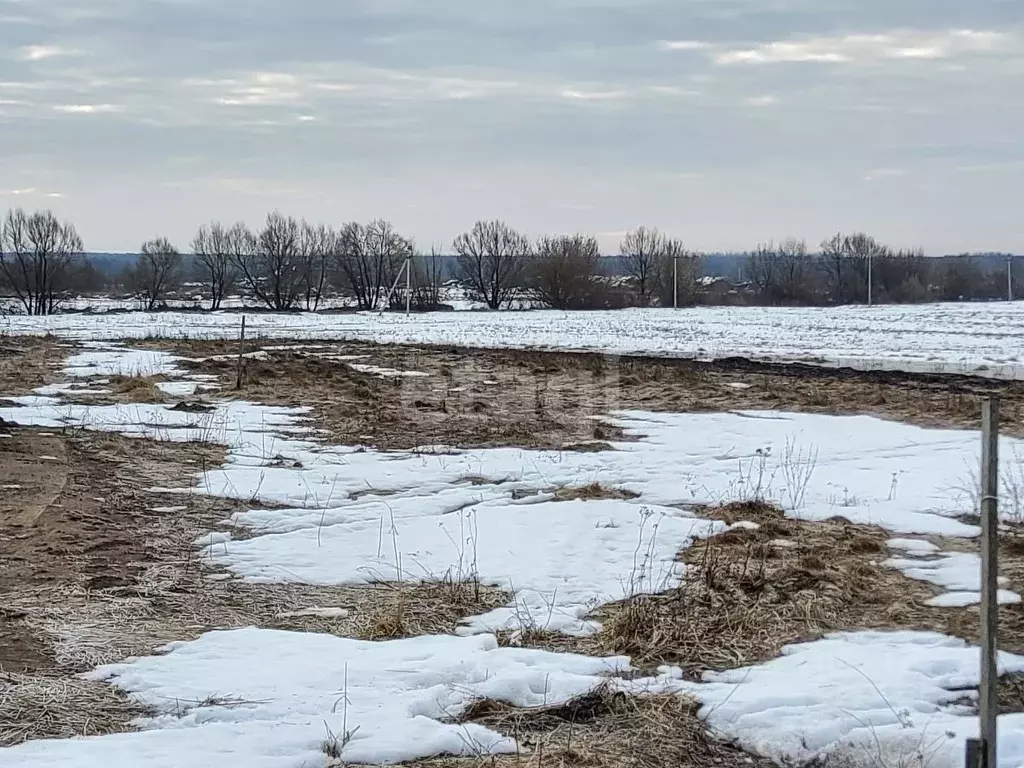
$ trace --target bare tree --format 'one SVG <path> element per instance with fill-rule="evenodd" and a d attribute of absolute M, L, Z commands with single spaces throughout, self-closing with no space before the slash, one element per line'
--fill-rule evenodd
<path fill-rule="evenodd" d="M 355 223 L 347 224 L 340 234 L 333 255 L 335 270 L 340 287 L 350 293 L 356 300 L 358 308 L 362 310 L 375 310 L 379 308 L 407 258 L 412 258 L 414 247 L 412 241 L 398 234 L 391 223 L 383 220 L 376 220 L 365 226 Z"/>
<path fill-rule="evenodd" d="M 763 302 L 774 304 L 777 300 L 780 279 L 778 262 L 776 258 L 776 251 L 773 241 L 763 244 L 758 244 L 755 250 L 747 254 L 744 270 L 746 279 L 753 285 L 755 291 Z"/>
<path fill-rule="evenodd" d="M 814 262 L 807 249 L 806 241 L 795 238 L 788 238 L 780 242 L 776 250 L 777 272 L 778 277 L 777 294 L 779 302 L 787 304 L 805 304 L 813 301 L 814 287 Z"/>
<path fill-rule="evenodd" d="M 976 255 L 965 253 L 944 259 L 938 270 L 937 280 L 938 298 L 945 301 L 959 301 L 991 297 L 989 281 Z"/>
<path fill-rule="evenodd" d="M 847 268 L 846 257 L 847 253 L 845 239 L 841 232 L 821 243 L 823 264 L 827 277 L 828 291 L 832 301 L 842 303 L 850 292 L 847 288 Z"/>
<path fill-rule="evenodd" d="M 652 292 L 658 284 L 660 278 L 659 271 L 662 266 L 665 240 L 656 228 L 650 229 L 640 226 L 638 229 L 628 232 L 620 245 L 621 258 L 626 273 L 635 280 L 640 302 L 645 306 L 649 304 Z"/>
<path fill-rule="evenodd" d="M 547 237 L 540 239 L 536 247 L 535 254 L 526 273 L 524 282 L 527 290 L 533 297 L 552 308 L 564 310 L 593 308 L 597 291 L 596 279 L 599 275 L 600 249 L 595 237 L 578 234 L 569 236 Z"/>
<path fill-rule="evenodd" d="M 200 228 L 192 243 L 192 250 L 197 260 L 201 277 L 208 289 L 211 299 L 211 311 L 220 309 L 223 299 L 236 285 L 238 273 L 233 253 L 231 234 L 233 230 L 225 229 L 218 221 Z"/>
<path fill-rule="evenodd" d="M 873 278 L 877 300 L 882 302 L 909 303 L 928 301 L 931 297 L 931 285 L 933 273 L 932 263 L 920 248 L 907 250 L 887 251 L 876 259 L 873 269 Z"/>
<path fill-rule="evenodd" d="M 869 272 L 873 266 L 875 260 L 885 258 L 888 254 L 888 249 L 866 234 L 860 233 L 845 236 L 840 233 L 822 243 L 822 250 L 829 281 L 829 290 L 832 300 L 838 303 L 846 303 L 867 301 Z"/>
<path fill-rule="evenodd" d="M 653 272 L 653 276 L 656 281 L 660 301 L 663 306 L 673 306 L 677 299 L 680 306 L 693 305 L 696 301 L 701 273 L 702 257 L 699 253 L 687 250 L 680 239 L 665 237 L 662 241 L 656 268 Z"/>
<path fill-rule="evenodd" d="M 305 291 L 305 265 L 301 251 L 299 223 L 293 217 L 286 217 L 276 211 L 268 215 L 263 228 L 254 236 L 243 227 L 232 233 L 232 256 L 242 279 L 251 294 L 271 309 L 278 311 L 289 311 L 295 308 Z"/>
<path fill-rule="evenodd" d="M 413 291 L 412 304 L 418 311 L 428 311 L 436 309 L 441 306 L 441 288 L 444 278 L 444 259 L 435 245 L 428 254 L 417 254 L 412 261 L 414 287 Z"/>
<path fill-rule="evenodd" d="M 147 311 L 152 311 L 166 296 L 168 292 L 179 285 L 181 280 L 181 255 L 166 238 L 161 237 L 144 243 L 138 260 L 129 272 L 129 279 L 132 292 L 139 298 L 141 306 Z"/>
<path fill-rule="evenodd" d="M 329 256 L 334 252 L 337 236 L 333 230 L 322 224 L 315 226 L 303 221 L 301 226 L 300 247 L 303 270 L 303 280 L 305 291 L 305 310 L 316 311 L 319 307 L 327 282 Z"/>
<path fill-rule="evenodd" d="M 516 296 L 523 273 L 531 255 L 531 246 L 526 237 L 501 221 L 478 221 L 471 230 L 458 236 L 452 245 L 457 257 L 457 271 L 459 279 L 493 311 L 509 305 Z"/>
<path fill-rule="evenodd" d="M 384 220 L 375 220 L 365 228 L 366 242 L 366 249 L 376 269 L 380 282 L 379 296 L 373 308 L 377 308 L 387 297 L 387 292 L 395 282 L 404 264 L 414 256 L 415 248 L 413 241 L 398 234 L 391 223 Z M 395 292 L 392 297 L 392 303 L 397 306 L 402 300 L 402 294 Z"/>
<path fill-rule="evenodd" d="M 53 313 L 70 289 L 73 276 L 84 251 L 82 241 L 72 224 L 59 221 L 51 211 L 28 214 L 22 209 L 10 210 L 0 226 L 0 282 L 10 290 L 22 305 L 26 313 L 32 315 L 45 315 Z"/>

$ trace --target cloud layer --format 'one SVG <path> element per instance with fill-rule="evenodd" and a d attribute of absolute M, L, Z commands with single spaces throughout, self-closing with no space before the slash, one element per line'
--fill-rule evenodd
<path fill-rule="evenodd" d="M 1024 179 L 1021 82 L 1024 75 L 1024 10 L 1005 0 L 932 0 L 926 13 L 883 0 L 525 0 L 512 4 L 457 0 L 299 0 L 175 0 L 0 0 L 0 205 L 48 206 L 75 220 L 91 249 L 130 249 L 160 233 L 184 245 L 198 225 L 209 218 L 258 220 L 271 208 L 336 224 L 353 218 L 388 217 L 423 246 L 445 245 L 478 217 L 502 217 L 531 234 L 579 230 L 612 234 L 640 224 L 657 225 L 704 249 L 749 248 L 756 240 L 796 235 L 817 241 L 835 229 L 864 228 L 895 243 L 937 250 L 1024 248 L 1018 191 Z"/>

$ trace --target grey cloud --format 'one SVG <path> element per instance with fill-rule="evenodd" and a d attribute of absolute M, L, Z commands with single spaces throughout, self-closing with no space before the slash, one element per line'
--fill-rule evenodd
<path fill-rule="evenodd" d="M 932 0 L 925 16 L 918 5 L 879 0 L 529 0 L 494 4 L 471 0 L 297 0 L 43 0 L 31 3 L 0 0 L 0 18 L 20 17 L 20 23 L 0 25 L 0 78 L 0 206 L 37 200 L 76 217 L 93 248 L 129 248 L 160 231 L 186 243 L 195 225 L 212 216 L 258 219 L 269 205 L 334 221 L 365 215 L 390 215 L 421 242 L 446 242 L 477 215 L 503 216 L 536 234 L 554 228 L 616 231 L 645 222 L 682 233 L 697 247 L 741 247 L 766 237 L 799 234 L 812 240 L 838 226 L 872 225 L 880 236 L 941 250 L 976 246 L 1024 249 L 1024 234 L 1002 198 L 1023 175 L 1018 84 L 1024 72 L 1024 14 L 1015 2 Z M 15 196 L 2 189 L 38 191 Z"/>

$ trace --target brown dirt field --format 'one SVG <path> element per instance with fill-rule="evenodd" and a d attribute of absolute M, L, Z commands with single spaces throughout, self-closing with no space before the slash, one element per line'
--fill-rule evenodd
<path fill-rule="evenodd" d="M 508 597 L 497 590 L 450 582 L 342 588 L 246 584 L 203 566 L 193 541 L 246 504 L 189 494 L 154 493 L 154 486 L 188 488 L 196 472 L 223 460 L 223 448 L 168 444 L 87 432 L 16 429 L 0 445 L 0 483 L 13 486 L 0 495 L 0 746 L 34 738 L 122 731 L 139 710 L 110 687 L 73 678 L 73 674 L 217 628 L 260 626 L 374 639 L 453 631 L 461 618 L 503 604 Z M 978 394 L 1000 393 L 1009 434 L 1024 435 L 1024 385 L 972 379 L 861 373 L 728 361 L 712 364 L 565 354 L 404 347 L 318 342 L 314 348 L 270 351 L 268 360 L 248 360 L 242 390 L 234 391 L 235 359 L 185 363 L 195 371 L 216 374 L 224 394 L 266 403 L 312 405 L 312 423 L 333 441 L 392 449 L 428 444 L 543 447 L 585 451 L 606 449 L 623 435 L 595 419 L 611 410 L 635 408 L 681 412 L 768 408 L 823 413 L 867 413 L 926 426 L 978 427 Z M 606 629 L 594 638 L 570 638 L 538 630 L 499 638 L 508 643 L 587 653 L 629 653 L 645 669 L 667 662 L 682 665 L 689 676 L 772 658 L 782 645 L 841 629 L 884 627 L 932 629 L 977 640 L 977 609 L 938 609 L 923 605 L 937 590 L 881 566 L 888 532 L 839 520 L 812 524 L 784 519 L 777 511 L 755 505 L 736 505 L 704 513 L 727 521 L 754 520 L 760 529 L 733 531 L 680 553 L 691 572 L 680 588 L 596 610 Z M 767 764 L 708 738 L 689 701 L 678 698 L 635 699 L 602 693 L 567 707 L 525 711 L 482 702 L 468 717 L 522 738 L 527 755 L 485 761 L 490 764 L 613 766 L 723 766 Z M 69 348 L 49 339 L 18 339 L 0 342 L 0 393 L 19 393 L 62 378 L 55 371 Z M 234 342 L 137 342 L 197 358 L 236 353 Z M 1024 608 L 1003 607 L 1001 648 L 1024 652 Z M 1003 569 L 1016 591 L 1024 591 L 1024 545 L 1011 538 L 1003 544 Z M 153 401 L 155 382 L 126 379 L 98 402 Z M 622 497 L 618 489 L 590 486 L 562 490 L 565 499 Z M 1006 681 L 1000 694 L 1008 709 L 1024 709 L 1021 682 Z M 427 376 L 380 376 L 352 369 L 352 362 Z M 446 768 L 471 761 L 440 758 L 418 764 Z M 248 350 L 298 343 L 260 340 Z"/>
<path fill-rule="evenodd" d="M 59 368 L 73 345 L 58 341 L 52 337 L 12 336 L 14 337 L 0 337 L 0 399 L 5 394 L 24 394 L 37 387 L 52 383 L 60 379 Z"/>
<path fill-rule="evenodd" d="M 1024 383 L 958 377 L 762 364 L 734 360 L 712 363 L 585 354 L 317 342 L 304 347 L 301 342 L 260 339 L 247 346 L 248 353 L 272 348 L 266 360 L 246 360 L 243 389 L 235 393 L 237 361 L 230 358 L 186 365 L 197 371 L 216 374 L 225 394 L 278 405 L 304 404 L 313 407 L 313 422 L 338 442 L 398 450 L 428 444 L 541 447 L 568 450 L 595 450 L 595 442 L 620 440 L 621 433 L 594 420 L 616 409 L 639 409 L 677 412 L 764 409 L 836 414 L 868 414 L 927 427 L 980 428 L 980 395 L 998 393 L 1002 400 L 1005 434 L 1024 436 Z M 146 341 L 134 344 L 199 359 L 237 353 L 236 341 Z M 352 363 L 428 375 L 383 377 L 353 370 Z"/>
<path fill-rule="evenodd" d="M 163 443 L 92 432 L 13 428 L 0 446 L 0 477 L 6 487 L 0 495 L 0 732 L 0 747 L 32 738 L 90 735 L 130 730 L 129 720 L 143 713 L 124 696 L 105 684 L 81 680 L 75 675 L 99 665 L 148 654 L 170 641 L 192 639 L 209 630 L 253 626 L 380 639 L 418 634 L 453 632 L 462 618 L 503 603 L 506 597 L 497 590 L 456 583 L 329 588 L 297 584 L 249 585 L 203 567 L 194 541 L 246 504 L 188 493 L 196 473 L 223 462 L 225 449 L 208 445 Z M 155 493 L 152 487 L 181 488 L 183 493 Z"/>

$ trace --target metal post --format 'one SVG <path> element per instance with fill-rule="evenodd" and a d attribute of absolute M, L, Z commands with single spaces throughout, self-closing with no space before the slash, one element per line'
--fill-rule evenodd
<path fill-rule="evenodd" d="M 410 314 L 411 302 L 411 256 L 407 256 L 405 264 L 406 276 L 406 294 L 405 313 L 407 317 Z"/>
<path fill-rule="evenodd" d="M 244 365 L 245 342 L 246 320 L 246 316 L 242 315 L 242 320 L 239 341 L 239 353 L 237 366 L 236 385 L 235 389 L 240 390 L 242 386 Z"/>
<path fill-rule="evenodd" d="M 979 693 L 983 768 L 996 768 L 997 745 L 998 683 L 996 659 L 998 632 L 997 580 L 998 568 L 998 458 L 999 402 L 995 397 L 985 399 L 982 404 L 981 526 L 981 565 L 982 571 L 981 594 L 981 681 Z"/>
<path fill-rule="evenodd" d="M 982 742 L 980 738 L 972 738 L 966 740 L 965 747 L 965 768 L 981 768 L 981 761 L 983 757 Z"/>
<path fill-rule="evenodd" d="M 678 309 L 678 255 L 673 255 L 673 303 L 674 309 Z"/>

